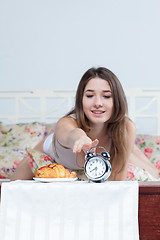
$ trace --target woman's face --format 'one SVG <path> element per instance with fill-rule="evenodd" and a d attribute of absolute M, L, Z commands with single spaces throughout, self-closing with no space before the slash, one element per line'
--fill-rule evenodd
<path fill-rule="evenodd" d="M 93 124 L 103 123 L 109 120 L 112 114 L 113 108 L 113 101 L 111 89 L 107 81 L 97 77 L 90 80 L 89 81 L 86 86 L 84 90 L 83 96 L 82 100 L 83 110 L 86 116 L 92 125 Z"/>

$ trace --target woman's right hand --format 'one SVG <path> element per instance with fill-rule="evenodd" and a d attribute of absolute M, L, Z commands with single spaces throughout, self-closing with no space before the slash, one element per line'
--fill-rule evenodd
<path fill-rule="evenodd" d="M 74 145 L 73 148 L 73 153 L 77 153 L 83 151 L 84 151 L 85 155 L 90 149 L 90 148 L 94 147 L 98 145 L 99 141 L 100 140 L 96 139 L 93 141 L 87 136 L 82 136 L 77 140 L 76 140 Z"/>

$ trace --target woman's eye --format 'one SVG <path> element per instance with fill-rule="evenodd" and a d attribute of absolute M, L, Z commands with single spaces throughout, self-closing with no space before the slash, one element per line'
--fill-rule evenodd
<path fill-rule="evenodd" d="M 88 95 L 85 97 L 89 98 L 93 97 L 93 95 Z"/>
<path fill-rule="evenodd" d="M 104 98 L 110 98 L 112 96 L 104 96 Z"/>

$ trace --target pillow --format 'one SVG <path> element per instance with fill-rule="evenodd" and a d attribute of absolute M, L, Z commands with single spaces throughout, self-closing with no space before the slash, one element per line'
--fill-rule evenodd
<path fill-rule="evenodd" d="M 47 165 L 55 161 L 45 154 L 33 149 L 29 149 L 29 148 L 25 150 L 19 148 L 5 147 L 1 147 L 0 150 L 0 178 L 10 178 L 20 161 L 24 159 L 23 158 L 29 155 L 30 157 L 30 161 L 29 163 L 33 173 L 39 168 L 43 166 Z"/>
<path fill-rule="evenodd" d="M 160 136 L 144 135 L 142 135 L 138 134 L 136 140 L 136 144 L 141 150 L 148 159 L 153 163 L 160 173 Z"/>
<path fill-rule="evenodd" d="M 49 125 L 42 123 L 35 122 L 31 123 L 27 123 L 3 125 L 4 124 L 0 123 L 0 178 L 10 178 L 15 169 L 18 164 L 24 157 L 28 155 L 26 148 L 32 148 L 36 145 L 42 140 L 45 135 L 46 129 L 47 127 L 47 131 L 51 131 L 49 130 L 52 129 L 53 124 L 49 124 Z M 37 164 L 31 159 L 30 163 L 33 173 L 37 168 Z"/>
<path fill-rule="evenodd" d="M 27 156 L 27 152 L 25 150 L 17 148 L 7 147 L 0 147 L 0 178 L 10 178 L 19 162 L 26 156 Z"/>
<path fill-rule="evenodd" d="M 131 181 L 155 181 L 157 180 L 153 177 L 146 171 L 145 170 L 138 167 L 132 164 L 129 164 L 128 169 L 127 176 L 126 180 Z"/>
<path fill-rule="evenodd" d="M 51 130 L 55 130 L 56 124 L 57 123 L 53 123 L 51 124 L 46 124 L 45 127 L 44 137 L 48 135 Z"/>
<path fill-rule="evenodd" d="M 3 136 L 3 134 L 1 132 L 2 126 L 3 128 L 3 124 L 4 123 L 0 122 L 0 140 Z"/>
<path fill-rule="evenodd" d="M 51 158 L 47 155 L 43 153 L 33 149 L 28 148 L 26 149 L 28 154 L 32 160 L 32 163 L 34 163 L 35 161 L 36 165 L 36 170 L 33 166 L 32 169 L 33 173 L 39 168 L 41 167 L 55 162 L 54 159 Z"/>
<path fill-rule="evenodd" d="M 19 124 L 15 124 L 3 125 L 1 129 L 1 135 L 2 135 L 0 139 L 0 147 L 7 147 L 16 146 L 25 149 L 25 147 L 33 147 L 39 143 L 42 139 L 44 135 L 45 129 L 45 124 L 36 122 L 32 123 L 24 124 L 23 123 Z"/>

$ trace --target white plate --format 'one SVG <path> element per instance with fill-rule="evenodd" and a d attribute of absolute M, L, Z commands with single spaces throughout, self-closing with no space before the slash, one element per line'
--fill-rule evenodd
<path fill-rule="evenodd" d="M 69 182 L 77 180 L 77 176 L 76 178 L 39 178 L 33 177 L 34 180 L 40 182 Z"/>

